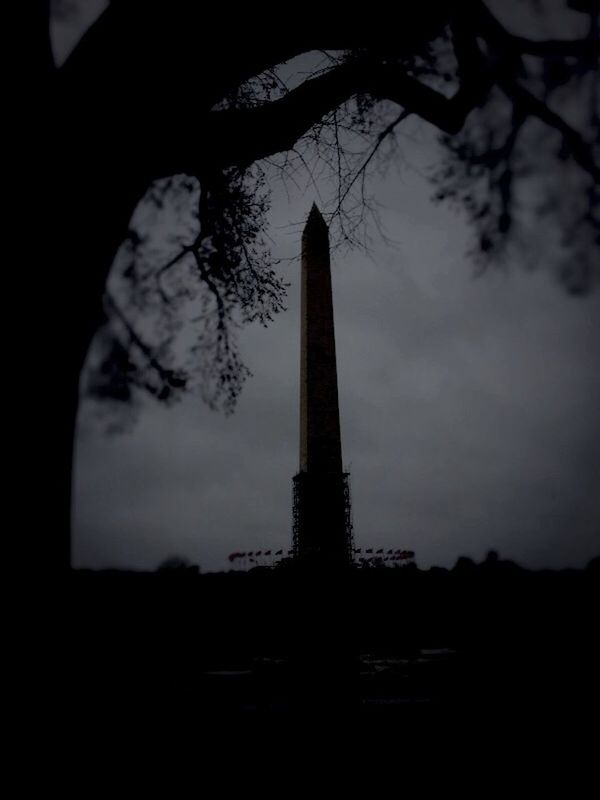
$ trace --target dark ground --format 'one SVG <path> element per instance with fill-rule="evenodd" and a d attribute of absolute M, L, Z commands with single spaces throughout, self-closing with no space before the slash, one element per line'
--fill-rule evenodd
<path fill-rule="evenodd" d="M 74 572 L 70 577 L 70 602 L 66 610 L 69 653 L 65 703 L 87 719 L 112 713 L 125 716 L 152 708 L 156 714 L 182 714 L 201 725 L 210 719 L 303 716 L 346 713 L 377 719 L 392 718 L 408 725 L 447 725 L 458 718 L 478 724 L 511 719 L 525 725 L 527 721 L 592 719 L 598 710 L 599 640 L 597 620 L 599 588 L 597 559 L 585 571 L 529 572 L 509 562 L 491 560 L 478 565 L 462 559 L 453 570 L 404 568 L 355 570 L 344 576 L 301 574 L 289 569 L 199 575 L 192 570 L 171 570 L 160 573 Z"/>

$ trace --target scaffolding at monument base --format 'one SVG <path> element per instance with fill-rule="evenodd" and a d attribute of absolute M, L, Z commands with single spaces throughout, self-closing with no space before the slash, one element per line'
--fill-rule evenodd
<path fill-rule="evenodd" d="M 305 512 L 306 494 L 306 487 L 311 478 L 308 473 L 302 471 L 293 476 L 293 502 L 292 525 L 292 553 L 295 558 L 300 555 L 300 544 L 302 520 Z M 350 472 L 341 472 L 341 485 L 343 500 L 344 526 L 344 557 L 348 564 L 354 563 L 354 538 L 350 483 Z"/>
<path fill-rule="evenodd" d="M 347 470 L 343 475 L 344 508 L 345 526 L 345 531 L 349 560 L 351 563 L 353 561 L 355 549 L 354 542 L 353 520 L 351 498 L 350 474 Z"/>

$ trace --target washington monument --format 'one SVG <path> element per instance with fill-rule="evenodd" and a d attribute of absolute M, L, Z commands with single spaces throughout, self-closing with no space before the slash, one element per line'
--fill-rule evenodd
<path fill-rule="evenodd" d="M 352 541 L 348 484 L 348 474 L 343 471 L 339 410 L 328 228 L 317 207 L 313 204 L 302 237 L 301 313 L 300 402 L 300 455 L 299 472 L 294 478 L 294 552 L 297 557 L 335 564 L 349 563 L 352 557 Z"/>

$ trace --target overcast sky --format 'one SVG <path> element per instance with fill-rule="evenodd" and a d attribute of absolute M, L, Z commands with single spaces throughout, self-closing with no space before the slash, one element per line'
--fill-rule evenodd
<path fill-rule="evenodd" d="M 546 271 L 526 272 L 516 263 L 507 274 L 490 273 L 475 279 L 473 266 L 465 257 L 469 231 L 456 213 L 430 203 L 431 186 L 407 166 L 377 183 L 386 231 L 399 243 L 393 247 L 375 241 L 371 260 L 357 252 L 332 263 L 344 462 L 351 470 L 356 545 L 415 549 L 419 565 L 451 565 L 461 553 L 480 559 L 490 548 L 530 566 L 582 565 L 600 551 L 600 434 L 597 411 L 600 406 L 599 293 L 585 299 L 568 297 Z M 195 397 L 169 410 L 148 398 L 135 428 L 129 433 L 107 438 L 104 424 L 83 409 L 77 453 L 75 534 L 76 565 L 153 567 L 170 554 L 184 555 L 208 570 L 223 568 L 230 551 L 287 548 L 291 533 L 291 479 L 298 467 L 299 361 L 299 264 L 283 262 L 282 270 L 291 284 L 287 308 L 268 329 L 249 327 L 243 335 L 243 354 L 254 375 L 245 386 L 236 413 L 228 418 L 211 411 Z M 315 197 L 312 190 L 288 202 L 284 192 L 276 189 L 271 229 L 277 253 L 285 258 L 299 254 L 301 228 L 288 225 L 304 218 Z M 412 161 L 427 160 L 429 144 L 423 143 Z"/>
<path fill-rule="evenodd" d="M 546 271 L 526 272 L 516 261 L 507 274 L 489 273 L 477 279 L 466 255 L 469 231 L 457 213 L 431 203 L 432 188 L 416 170 L 407 165 L 376 182 L 385 230 L 398 242 L 394 248 L 375 238 L 370 259 L 357 252 L 333 260 L 334 303 L 344 463 L 350 468 L 356 545 L 414 549 L 420 566 L 453 564 L 460 554 L 479 559 L 491 548 L 530 567 L 581 566 L 600 552 L 600 313 L 600 292 L 586 298 L 570 298 Z M 291 479 L 298 466 L 299 394 L 299 262 L 283 262 L 281 269 L 291 284 L 287 308 L 268 329 L 252 326 L 243 334 L 243 354 L 254 375 L 245 386 L 235 415 L 227 418 L 210 410 L 194 397 L 169 410 L 148 398 L 133 431 L 110 438 L 88 404 L 82 408 L 76 454 L 74 562 L 76 566 L 154 568 L 166 557 L 178 553 L 208 570 L 225 568 L 230 551 L 288 548 L 291 537 Z M 301 222 L 316 197 L 313 189 L 289 198 L 276 186 L 271 224 L 275 255 L 291 257 L 299 254 Z M 406 143 L 409 162 L 420 169 L 435 159 L 435 150 L 427 126 L 422 123 Z"/>

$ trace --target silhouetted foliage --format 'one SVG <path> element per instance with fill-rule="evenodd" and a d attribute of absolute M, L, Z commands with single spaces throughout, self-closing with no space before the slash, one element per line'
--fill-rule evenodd
<path fill-rule="evenodd" d="M 247 176 L 254 171 L 231 169 L 206 181 L 202 192 L 198 180 L 181 175 L 154 183 L 134 216 L 128 238 L 120 250 L 105 302 L 107 321 L 97 341 L 96 363 L 88 378 L 88 389 L 94 396 L 132 403 L 132 388 L 143 389 L 162 401 L 171 404 L 184 391 L 196 389 L 210 406 L 231 412 L 249 371 L 241 362 L 236 341 L 236 327 L 255 320 L 265 325 L 281 309 L 286 287 L 275 272 L 263 234 L 267 198 L 259 194 L 262 176 L 251 182 Z M 168 208 L 168 229 L 156 228 L 163 208 Z"/>
<path fill-rule="evenodd" d="M 157 569 L 157 572 L 170 574 L 175 573 L 182 574 L 180 573 L 197 574 L 200 572 L 198 565 L 190 563 L 188 559 L 178 556 L 170 556 L 160 563 Z"/>
<path fill-rule="evenodd" d="M 407 155 L 401 125 L 408 116 L 424 119 L 440 130 L 441 164 L 431 172 L 437 201 L 454 200 L 466 210 L 476 231 L 472 254 L 481 268 L 513 258 L 515 246 L 532 245 L 530 260 L 549 263 L 572 293 L 586 292 L 595 282 L 600 261 L 598 65 L 598 4 L 569 2 L 549 9 L 542 3 L 485 4 L 477 0 L 466 3 L 425 2 L 418 10 L 408 6 L 393 34 L 378 22 L 362 24 L 320 12 L 318 23 L 304 22 L 265 45 L 250 13 L 238 19 L 256 41 L 249 50 L 246 41 L 211 73 L 205 67 L 199 92 L 184 69 L 192 69 L 188 28 L 200 21 L 194 10 L 178 3 L 139 6 L 131 2 L 112 3 L 61 70 L 66 93 L 76 71 L 97 70 L 96 60 L 110 57 L 109 88 L 99 115 L 115 106 L 140 137 L 149 131 L 133 124 L 137 103 L 125 101 L 113 80 L 126 84 L 138 56 L 152 75 L 161 56 L 161 25 L 182 45 L 168 68 L 178 81 L 178 98 L 188 89 L 199 98 L 192 113 L 198 136 L 163 136 L 145 168 L 154 178 L 132 220 L 104 306 L 108 320 L 89 389 L 95 396 L 130 402 L 139 388 L 168 403 L 195 386 L 210 405 L 232 411 L 248 373 L 236 346 L 236 328 L 254 319 L 266 324 L 284 305 L 285 287 L 270 256 L 265 234 L 270 190 L 276 177 L 297 182 L 305 174 L 331 177 L 332 194 L 323 207 L 337 243 L 368 245 L 364 222 L 377 203 L 369 194 L 368 175 Z M 520 18 L 524 4 L 540 22 L 576 32 L 563 40 L 529 38 Z M 139 30 L 130 52 L 111 55 L 107 49 L 132 24 Z M 289 66 L 300 54 L 304 57 L 302 77 Z M 69 4 L 61 4 L 60 13 L 69 13 Z M 137 90 L 145 98 L 149 87 Z"/>

